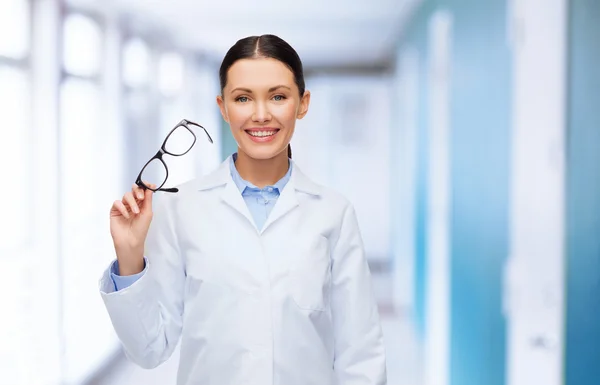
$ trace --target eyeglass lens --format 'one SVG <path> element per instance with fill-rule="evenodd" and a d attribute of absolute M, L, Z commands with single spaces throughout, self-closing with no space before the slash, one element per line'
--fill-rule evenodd
<path fill-rule="evenodd" d="M 194 134 L 185 126 L 181 125 L 176 127 L 166 139 L 165 148 L 166 152 L 172 155 L 176 155 L 177 156 L 182 155 L 189 151 L 194 144 L 195 139 Z"/>
<path fill-rule="evenodd" d="M 162 161 L 158 159 L 154 159 L 146 165 L 143 170 L 141 174 L 141 180 L 148 184 L 148 183 L 153 184 L 158 188 L 164 184 L 167 178 L 167 170 L 165 166 Z"/>

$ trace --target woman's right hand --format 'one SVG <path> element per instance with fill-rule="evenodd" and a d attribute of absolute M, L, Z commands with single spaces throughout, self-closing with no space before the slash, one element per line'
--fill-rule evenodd
<path fill-rule="evenodd" d="M 116 200 L 111 207 L 110 216 L 110 230 L 118 260 L 119 266 L 119 275 L 123 276 L 136 274 L 140 272 L 144 269 L 144 245 L 153 214 L 152 209 L 152 201 L 153 191 L 148 189 L 144 189 L 134 184 L 131 191 L 127 192 L 121 200 Z M 150 185 L 153 189 L 156 186 Z"/>

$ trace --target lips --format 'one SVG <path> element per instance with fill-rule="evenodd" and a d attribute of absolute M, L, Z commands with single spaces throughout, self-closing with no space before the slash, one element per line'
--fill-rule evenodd
<path fill-rule="evenodd" d="M 268 142 L 273 140 L 276 136 L 280 129 L 276 128 L 266 127 L 256 128 L 246 129 L 245 131 L 252 141 L 260 143 Z"/>

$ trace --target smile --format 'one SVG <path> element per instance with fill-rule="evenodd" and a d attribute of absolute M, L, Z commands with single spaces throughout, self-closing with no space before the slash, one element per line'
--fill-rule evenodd
<path fill-rule="evenodd" d="M 261 130 L 253 129 L 251 130 L 247 130 L 245 131 L 254 142 L 258 142 L 262 143 L 267 142 L 273 140 L 276 135 L 280 130 L 278 129 L 267 129 Z"/>
<path fill-rule="evenodd" d="M 248 133 L 253 136 L 258 137 L 263 137 L 270 136 L 274 135 L 277 131 L 249 131 Z"/>

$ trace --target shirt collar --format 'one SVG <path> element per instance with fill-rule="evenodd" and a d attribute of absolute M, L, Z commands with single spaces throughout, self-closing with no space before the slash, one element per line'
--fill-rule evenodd
<path fill-rule="evenodd" d="M 257 190 L 261 190 L 261 189 L 249 182 L 243 179 L 237 170 L 235 166 L 235 162 L 237 158 L 237 153 L 234 153 L 230 158 L 230 172 L 233 180 L 235 184 L 239 190 L 242 194 L 248 190 L 252 189 Z M 289 161 L 289 167 L 287 173 L 277 182 L 271 186 L 265 186 L 265 188 L 272 187 L 279 193 L 281 192 L 291 177 L 293 162 Z"/>

